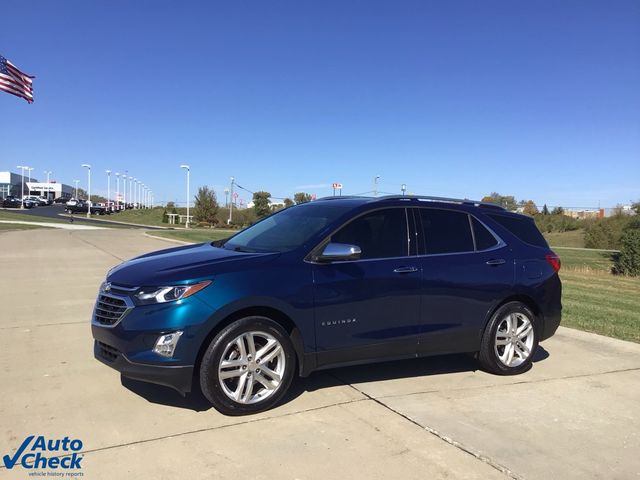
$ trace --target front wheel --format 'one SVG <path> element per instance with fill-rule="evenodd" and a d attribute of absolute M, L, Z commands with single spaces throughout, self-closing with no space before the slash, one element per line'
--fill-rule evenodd
<path fill-rule="evenodd" d="M 488 372 L 500 375 L 513 375 L 522 373 L 528 370 L 531 366 L 534 355 L 538 345 L 536 317 L 528 307 L 520 302 L 509 302 L 499 308 L 491 318 L 483 335 L 478 359 L 483 369 Z"/>
<path fill-rule="evenodd" d="M 203 356 L 200 366 L 200 384 L 202 392 L 218 411 L 227 415 L 242 415 L 256 413 L 273 407 L 287 391 L 292 380 L 295 369 L 296 359 L 294 348 L 287 334 L 280 325 L 265 317 L 254 316 L 241 319 L 226 327 L 214 337 Z"/>

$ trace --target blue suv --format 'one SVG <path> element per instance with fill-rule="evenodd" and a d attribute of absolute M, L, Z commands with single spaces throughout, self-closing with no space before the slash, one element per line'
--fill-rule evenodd
<path fill-rule="evenodd" d="M 172 387 L 185 395 L 197 385 L 217 410 L 228 415 L 248 414 L 271 408 L 285 395 L 294 375 L 307 376 L 313 371 L 339 366 L 448 353 L 473 352 L 484 370 L 499 375 L 519 374 L 530 368 L 538 343 L 554 335 L 561 318 L 560 260 L 551 250 L 530 217 L 508 212 L 497 205 L 474 201 L 432 197 L 392 196 L 379 198 L 331 197 L 281 210 L 224 241 L 173 248 L 143 255 L 114 267 L 101 285 L 92 318 L 95 357 L 127 377 Z"/>

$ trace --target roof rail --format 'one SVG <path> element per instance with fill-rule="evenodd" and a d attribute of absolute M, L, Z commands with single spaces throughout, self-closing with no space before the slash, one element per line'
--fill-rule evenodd
<path fill-rule="evenodd" d="M 317 198 L 316 200 L 331 200 L 350 199 L 368 199 L 372 197 L 359 196 L 357 195 L 342 195 L 340 196 L 329 196 Z"/>
<path fill-rule="evenodd" d="M 501 205 L 494 203 L 467 199 L 463 199 L 432 196 L 410 195 L 385 195 L 387 196 L 378 197 L 377 200 L 411 200 L 426 201 L 448 203 L 452 203 L 479 206 L 498 209 L 505 210 Z"/>

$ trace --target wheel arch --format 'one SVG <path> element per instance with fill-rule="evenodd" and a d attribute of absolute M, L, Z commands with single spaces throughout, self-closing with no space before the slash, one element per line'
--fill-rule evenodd
<path fill-rule="evenodd" d="M 292 319 L 286 314 L 280 310 L 271 306 L 259 305 L 254 306 L 245 307 L 228 314 L 221 320 L 210 330 L 200 345 L 194 366 L 194 374 L 198 376 L 202 358 L 212 339 L 223 329 L 234 322 L 243 318 L 254 316 L 259 316 L 268 318 L 277 323 L 286 331 L 290 338 L 294 347 L 296 354 L 298 372 L 302 372 L 304 360 L 304 344 L 302 334 Z"/>
<path fill-rule="evenodd" d="M 536 318 L 537 330 L 537 334 L 540 335 L 543 331 L 543 325 L 544 319 L 540 307 L 532 297 L 525 294 L 514 294 L 505 298 L 494 306 L 488 313 L 485 319 L 480 335 L 480 341 L 482 339 L 491 319 L 498 309 L 508 303 L 516 301 L 523 304 L 532 311 Z"/>

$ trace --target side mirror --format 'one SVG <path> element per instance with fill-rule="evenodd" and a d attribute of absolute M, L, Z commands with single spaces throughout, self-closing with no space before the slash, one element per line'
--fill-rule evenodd
<path fill-rule="evenodd" d="M 326 262 L 343 261 L 356 260 L 360 258 L 361 252 L 360 246 L 338 243 L 328 243 L 320 255 L 315 259 L 319 262 Z"/>

